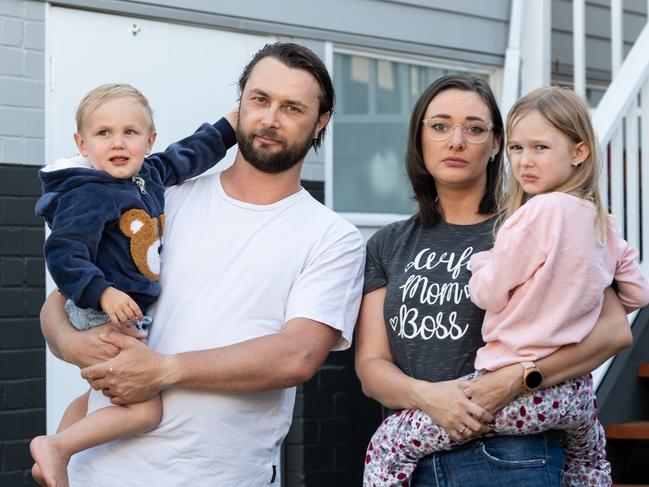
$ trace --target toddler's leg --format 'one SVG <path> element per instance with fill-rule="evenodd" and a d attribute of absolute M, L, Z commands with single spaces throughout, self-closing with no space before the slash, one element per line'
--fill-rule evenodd
<path fill-rule="evenodd" d="M 562 482 L 563 486 L 611 486 L 610 467 L 605 455 L 603 430 L 596 417 L 596 401 L 591 379 L 589 375 L 529 394 L 522 395 L 495 415 L 494 433 L 512 435 L 529 434 L 552 430 L 562 430 L 566 432 L 566 438 L 564 442 L 565 456 L 564 476 Z"/>
<path fill-rule="evenodd" d="M 90 389 L 83 394 L 72 401 L 65 411 L 57 428 L 57 433 L 65 429 L 83 418 L 87 415 L 88 400 Z"/>
<path fill-rule="evenodd" d="M 145 402 L 116 407 L 107 407 L 96 411 L 50 436 L 39 436 L 32 441 L 30 449 L 37 465 L 34 474 L 40 476 L 47 486 L 68 487 L 67 465 L 72 455 L 86 449 L 133 434 L 149 431 L 159 424 L 162 413 L 162 406 L 160 394 Z"/>
<path fill-rule="evenodd" d="M 56 464 L 61 463 L 56 460 L 49 460 L 52 458 L 56 459 L 58 455 L 58 451 L 52 451 L 52 446 L 45 435 L 34 438 L 30 444 L 30 451 L 36 463 L 32 466 L 32 475 L 37 482 L 41 485 L 67 485 L 67 472 L 60 472 L 55 468 L 48 468 L 47 471 L 53 471 L 55 472 L 46 479 L 38 463 L 39 459 L 41 464 L 51 463 Z M 57 429 L 57 433 L 65 429 L 71 425 L 85 417 L 87 413 L 89 390 L 72 401 L 63 414 L 61 421 Z"/>

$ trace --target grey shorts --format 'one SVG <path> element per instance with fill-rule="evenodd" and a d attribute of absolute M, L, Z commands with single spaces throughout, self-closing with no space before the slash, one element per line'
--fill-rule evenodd
<path fill-rule="evenodd" d="M 68 299 L 65 305 L 65 309 L 73 326 L 78 330 L 82 331 L 102 325 L 111 320 L 106 313 L 90 308 L 82 308 L 77 306 L 72 300 Z M 132 325 L 142 330 L 148 330 L 152 322 L 152 318 L 146 314 L 143 319 Z"/>
<path fill-rule="evenodd" d="M 65 304 L 65 309 L 73 326 L 78 330 L 83 331 L 104 324 L 111 320 L 106 313 L 90 308 L 80 308 L 71 300 L 69 298 Z"/>

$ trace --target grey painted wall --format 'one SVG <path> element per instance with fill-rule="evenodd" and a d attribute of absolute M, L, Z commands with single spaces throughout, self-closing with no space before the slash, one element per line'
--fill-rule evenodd
<path fill-rule="evenodd" d="M 42 165 L 44 158 L 44 58 L 45 3 L 23 0 L 0 0 L 0 163 Z"/>
<path fill-rule="evenodd" d="M 146 0 L 136 3 L 120 0 L 61 0 L 58 4 L 97 9 L 101 11 L 122 12 L 186 22 L 195 22 L 238 30 L 262 32 L 282 36 L 301 37 L 396 51 L 497 65 L 502 65 L 508 34 L 509 0 L 491 0 L 487 2 L 468 0 L 400 0 L 332 0 L 326 1 L 283 0 L 279 2 L 252 0 L 237 2 L 202 0 Z"/>

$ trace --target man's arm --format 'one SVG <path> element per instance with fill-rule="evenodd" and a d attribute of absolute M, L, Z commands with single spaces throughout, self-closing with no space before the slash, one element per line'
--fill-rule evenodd
<path fill-rule="evenodd" d="M 121 331 L 109 324 L 100 326 L 86 331 L 80 332 L 73 328 L 64 309 L 67 298 L 58 291 L 54 291 L 47 298 L 41 310 L 40 316 L 42 331 L 50 350 L 56 357 L 80 367 L 85 367 L 106 361 L 118 354 L 120 349 L 111 343 L 100 339 L 99 335 L 112 330 Z M 130 328 L 124 332 L 138 339 L 146 338 L 146 333 L 135 328 Z"/>
<path fill-rule="evenodd" d="M 301 384 L 312 377 L 340 338 L 340 332 L 324 324 L 305 318 L 296 318 L 288 322 L 282 332 L 264 336 L 220 348 L 169 355 L 159 354 L 147 348 L 136 340 L 112 333 L 102 338 L 122 351 L 109 361 L 82 370 L 82 376 L 88 380 L 95 390 L 109 389 L 113 404 L 125 404 L 147 400 L 163 388 L 176 387 L 210 391 L 242 393 L 284 388 Z"/>

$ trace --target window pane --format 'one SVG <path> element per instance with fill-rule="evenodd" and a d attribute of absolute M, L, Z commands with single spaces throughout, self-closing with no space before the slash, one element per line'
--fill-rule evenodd
<path fill-rule="evenodd" d="M 335 209 L 342 212 L 387 213 L 412 214 L 417 208 L 409 198 L 410 186 L 405 174 L 405 167 L 403 163 L 403 149 L 405 145 L 407 122 L 403 121 L 378 123 L 356 122 L 337 122 L 335 130 L 334 157 L 335 164 L 334 173 Z"/>
<path fill-rule="evenodd" d="M 403 75 L 403 69 L 405 66 L 385 60 L 378 60 L 377 63 L 376 89 L 377 103 L 377 112 L 381 114 L 399 114 L 402 110 L 402 99 L 401 78 Z"/>
<path fill-rule="evenodd" d="M 336 56 L 334 69 L 337 74 L 334 81 L 335 86 L 335 90 L 339 97 L 337 111 L 341 114 L 364 114 L 369 113 L 370 60 L 359 56 Z"/>
<path fill-rule="evenodd" d="M 440 77 L 457 71 L 449 69 L 412 65 L 390 61 L 336 53 L 334 59 L 334 82 L 338 101 L 334 118 L 333 191 L 333 206 L 336 211 L 359 213 L 393 213 L 409 215 L 416 211 L 416 205 L 411 198 L 412 191 L 405 173 L 404 159 L 408 124 L 411 110 L 419 96 L 430 83 Z"/>

